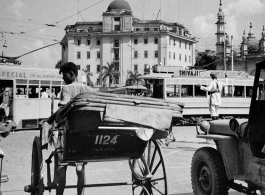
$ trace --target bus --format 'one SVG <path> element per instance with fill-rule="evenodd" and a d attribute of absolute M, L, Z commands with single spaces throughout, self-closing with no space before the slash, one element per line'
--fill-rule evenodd
<path fill-rule="evenodd" d="M 211 81 L 210 74 L 211 72 L 215 72 L 218 76 L 218 81 L 225 82 L 225 72 L 228 76 L 228 86 L 223 88 L 221 93 L 222 99 L 222 103 L 219 109 L 219 115 L 224 117 L 247 117 L 249 113 L 249 107 L 251 98 L 253 82 L 254 82 L 254 77 L 243 71 L 225 71 L 213 70 L 209 71 L 205 70 L 178 70 L 173 73 L 152 73 L 147 75 L 143 75 L 141 78 L 145 79 L 147 84 L 152 91 L 152 98 L 162 98 L 167 100 L 183 102 L 185 105 L 183 112 L 184 118 L 197 117 L 209 117 L 208 93 L 195 86 L 198 84 L 205 86 L 209 85 Z"/>
<path fill-rule="evenodd" d="M 7 87 L 9 89 L 10 105 L 10 112 L 8 118 L 10 120 L 14 120 L 17 124 L 17 129 L 26 129 L 37 128 L 41 120 L 47 118 L 51 115 L 52 111 L 56 111 L 58 108 L 59 98 L 61 89 L 64 84 L 62 77 L 59 73 L 59 69 L 35 68 L 23 66 L 2 64 L 0 62 L 0 94 L 2 94 Z M 86 76 L 79 70 L 78 80 L 86 84 Z M 44 96 L 44 92 L 46 95 Z"/>

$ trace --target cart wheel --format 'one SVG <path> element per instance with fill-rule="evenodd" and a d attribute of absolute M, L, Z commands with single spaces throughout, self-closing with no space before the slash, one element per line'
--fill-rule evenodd
<path fill-rule="evenodd" d="M 133 192 L 133 195 L 168 195 L 168 186 L 167 181 L 165 164 L 162 151 L 156 140 L 148 142 L 147 146 L 141 158 L 135 159 L 129 159 L 129 163 L 132 173 L 132 178 L 133 184 L 132 188 Z"/>
<path fill-rule="evenodd" d="M 44 187 L 42 173 L 41 174 L 43 164 L 42 163 L 42 152 L 40 138 L 36 136 L 33 142 L 32 155 L 31 174 L 31 195 L 43 195 L 44 189 Z"/>

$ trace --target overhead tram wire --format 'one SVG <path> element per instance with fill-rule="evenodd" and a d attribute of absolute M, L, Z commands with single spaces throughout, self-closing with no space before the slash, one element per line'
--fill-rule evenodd
<path fill-rule="evenodd" d="M 21 57 L 34 52 L 48 47 L 58 44 L 62 43 L 60 42 L 55 42 L 57 43 L 50 44 L 45 46 L 31 51 L 18 56 L 14 57 L 1 56 L 1 58 L 12 59 L 16 60 L 17 59 Z"/>
<path fill-rule="evenodd" d="M 43 24 L 45 23 L 34 22 L 24 21 L 12 19 L 2 18 L 0 16 L 0 20 L 4 20 L 17 22 L 26 23 L 39 25 L 50 26 L 54 27 L 63 28 L 62 26 L 58 26 L 53 24 L 47 24 L 49 23 Z"/>
<path fill-rule="evenodd" d="M 76 13 L 74 14 L 73 14 L 55 23 L 56 24 L 60 23 L 61 22 L 74 16 L 80 13 Z M 78 12 L 82 12 L 100 3 L 104 1 L 105 0 L 102 0 L 98 2 Z"/>
<path fill-rule="evenodd" d="M 76 15 L 80 13 L 76 13 L 74 14 L 73 14 L 61 20 L 54 23 L 55 24 L 49 24 L 52 26 L 57 26 L 55 25 L 63 21 Z M 104 1 L 105 0 L 102 0 L 98 2 L 78 12 L 82 12 L 92 7 L 93 7 L 98 4 Z M 25 33 L 31 32 L 41 29 L 48 27 L 49 27 L 48 24 L 46 24 L 47 26 L 40 28 L 34 29 L 24 32 Z"/>
<path fill-rule="evenodd" d="M 19 16 L 12 14 L 11 14 L 7 12 L 0 12 L 6 14 L 20 18 L 24 18 L 30 21 L 35 21 L 36 23 L 37 21 L 30 18 L 22 17 L 24 16 Z M 38 23 L 42 23 L 40 22 L 38 22 Z"/>

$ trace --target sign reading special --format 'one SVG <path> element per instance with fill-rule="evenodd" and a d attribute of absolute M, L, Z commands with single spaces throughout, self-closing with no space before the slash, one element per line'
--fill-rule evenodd
<path fill-rule="evenodd" d="M 13 71 L 7 70 L 9 71 L 1 70 L 0 71 L 0 78 L 11 79 L 48 79 L 55 80 L 62 79 L 62 76 L 58 74 L 46 73 L 27 72 L 23 71 Z"/>

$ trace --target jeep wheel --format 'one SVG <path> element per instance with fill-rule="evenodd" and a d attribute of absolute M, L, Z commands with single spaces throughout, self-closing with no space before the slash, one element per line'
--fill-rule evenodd
<path fill-rule="evenodd" d="M 226 174 L 226 172 L 221 155 L 213 148 L 208 147 L 205 147 L 198 149 L 195 153 L 192 159 L 191 170 L 191 176 L 193 192 L 196 195 L 227 195 L 228 193 L 228 180 Z"/>

